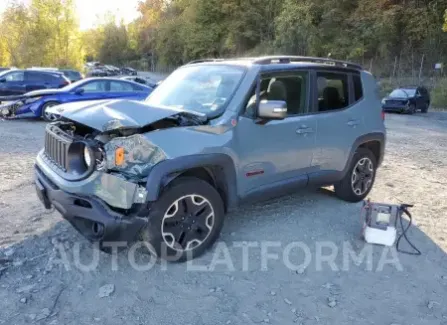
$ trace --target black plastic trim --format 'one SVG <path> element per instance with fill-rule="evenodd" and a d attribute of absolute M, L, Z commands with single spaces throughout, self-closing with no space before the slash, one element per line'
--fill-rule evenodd
<path fill-rule="evenodd" d="M 238 200 L 236 182 L 236 172 L 234 163 L 231 157 L 225 154 L 215 153 L 211 154 L 200 154 L 166 160 L 159 163 L 153 167 L 147 178 L 146 189 L 148 191 L 147 200 L 152 202 L 157 200 L 160 194 L 162 187 L 166 185 L 171 175 L 194 168 L 203 168 L 218 167 L 222 168 L 226 187 L 226 192 L 227 206 L 232 207 L 236 205 Z"/>
<path fill-rule="evenodd" d="M 133 216 L 123 215 L 110 209 L 106 204 L 97 198 L 87 197 L 72 194 L 53 187 L 52 185 L 36 165 L 35 172 L 35 180 L 37 187 L 38 195 L 46 208 L 50 204 L 68 221 L 84 236 L 91 241 L 98 241 L 102 242 L 111 241 L 123 241 L 130 242 L 135 240 L 142 227 L 146 224 L 147 220 L 137 216 Z M 92 225 L 95 223 L 100 224 L 103 229 L 101 234 L 94 234 L 91 227 L 86 227 L 86 225 Z M 85 202 L 86 204 L 82 206 L 76 202 Z"/>

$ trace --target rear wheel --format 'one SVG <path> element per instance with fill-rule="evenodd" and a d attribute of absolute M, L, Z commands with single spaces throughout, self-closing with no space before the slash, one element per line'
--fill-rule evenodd
<path fill-rule="evenodd" d="M 423 113 L 427 113 L 429 108 L 429 103 L 427 103 L 429 102 L 425 103 L 421 109 L 422 114 Z"/>
<path fill-rule="evenodd" d="M 159 198 L 152 206 L 148 218 L 148 224 L 141 234 L 141 238 L 146 242 L 149 252 L 155 254 L 159 257 L 174 262 L 181 262 L 201 256 L 217 239 L 223 226 L 224 214 L 224 207 L 222 199 L 216 189 L 208 183 L 200 179 L 192 177 L 182 177 L 175 181 L 165 189 Z"/>
<path fill-rule="evenodd" d="M 59 115 L 51 113 L 47 111 L 48 109 L 49 108 L 61 104 L 57 102 L 46 102 L 42 108 L 42 117 L 45 121 L 50 122 L 57 121 L 60 117 Z"/>
<path fill-rule="evenodd" d="M 344 178 L 338 183 L 334 185 L 335 192 L 338 197 L 349 202 L 358 202 L 364 199 L 368 195 L 371 190 L 375 180 L 377 165 L 376 159 L 373 153 L 368 148 L 358 148 L 353 158 L 349 169 Z"/>

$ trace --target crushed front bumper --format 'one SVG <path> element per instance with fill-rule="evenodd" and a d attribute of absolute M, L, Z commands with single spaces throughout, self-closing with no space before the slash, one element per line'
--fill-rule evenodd
<path fill-rule="evenodd" d="M 53 207 L 83 235 L 90 240 L 103 242 L 120 241 L 130 242 L 134 240 L 147 221 L 144 217 L 140 217 L 134 207 L 143 206 L 147 195 L 137 185 L 112 175 L 97 172 L 84 181 L 76 182 L 63 181 L 58 175 L 51 171 L 49 166 L 43 161 L 40 153 L 35 164 L 35 182 L 37 195 L 47 210 Z M 112 198 L 113 193 L 116 197 Z M 133 211 L 128 213 L 124 211 Z"/>

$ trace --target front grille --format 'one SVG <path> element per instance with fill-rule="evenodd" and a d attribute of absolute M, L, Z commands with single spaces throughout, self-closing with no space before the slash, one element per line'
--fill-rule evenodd
<path fill-rule="evenodd" d="M 396 105 L 405 105 L 406 103 L 406 101 L 398 100 L 387 100 L 387 104 Z"/>
<path fill-rule="evenodd" d="M 67 171 L 68 161 L 68 149 L 70 142 L 58 136 L 52 132 L 48 127 L 45 136 L 45 153 L 48 158 L 56 165 L 65 172 Z"/>

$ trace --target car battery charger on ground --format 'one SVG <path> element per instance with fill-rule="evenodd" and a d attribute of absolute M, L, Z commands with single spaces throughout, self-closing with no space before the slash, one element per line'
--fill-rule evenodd
<path fill-rule="evenodd" d="M 397 205 L 391 204 L 377 203 L 366 200 L 363 205 L 361 214 L 363 223 L 362 235 L 367 243 L 388 246 L 393 246 L 396 242 L 396 250 L 402 253 L 413 255 L 421 255 L 421 252 L 408 240 L 407 233 L 412 224 L 412 216 L 408 209 L 412 207 L 412 205 L 406 204 Z M 400 249 L 399 244 L 403 237 L 414 250 L 414 252 L 405 251 Z M 409 219 L 409 224 L 405 227 L 403 221 L 403 214 L 407 215 Z M 400 226 L 401 232 L 396 240 L 398 233 L 398 226 Z"/>

